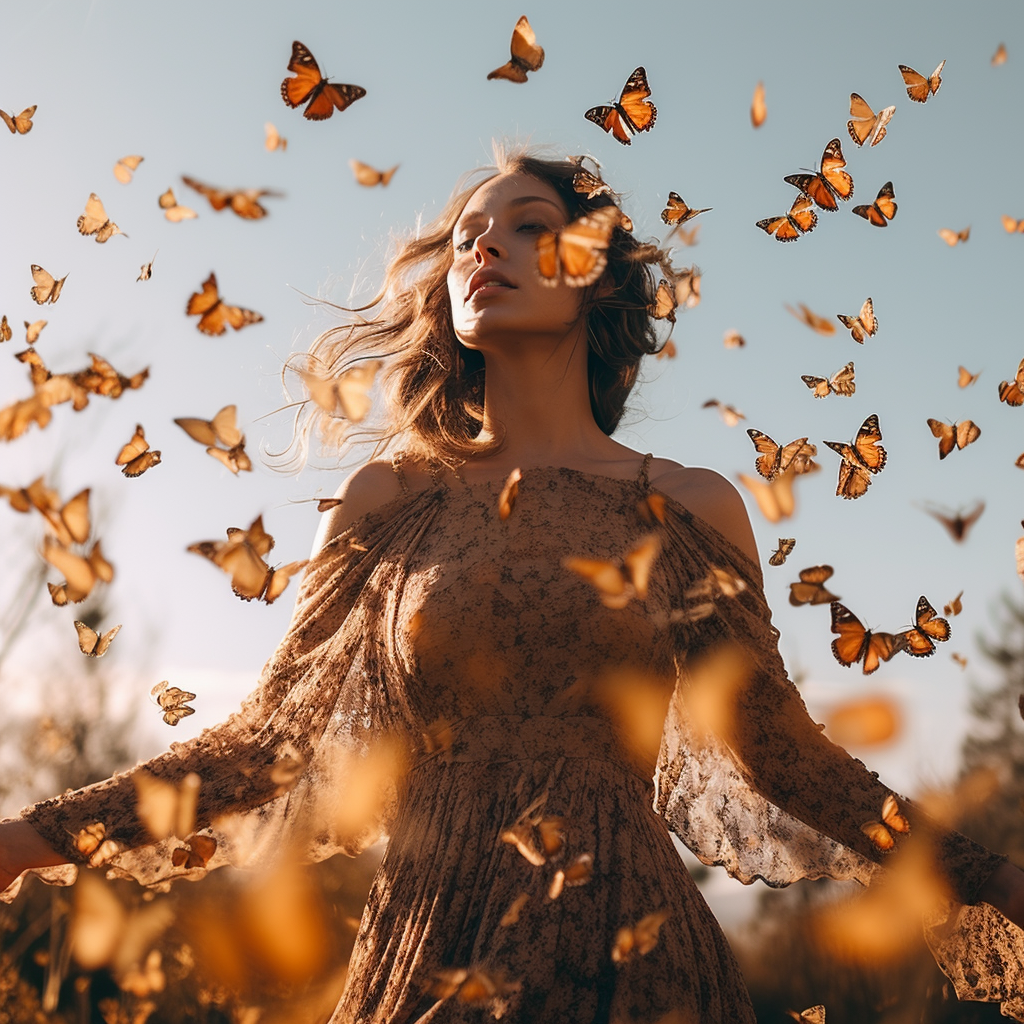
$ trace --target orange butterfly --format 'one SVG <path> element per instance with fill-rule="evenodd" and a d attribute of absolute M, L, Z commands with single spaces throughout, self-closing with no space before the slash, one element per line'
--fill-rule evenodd
<path fill-rule="evenodd" d="M 958 387 L 965 388 L 973 384 L 981 374 L 972 374 L 962 365 L 958 367 Z"/>
<path fill-rule="evenodd" d="M 0 343 L 12 340 L 12 331 L 8 322 L 7 316 L 3 315 L 0 319 Z"/>
<path fill-rule="evenodd" d="M 57 492 L 46 486 L 42 477 L 38 477 L 25 488 L 9 488 L 0 486 L 0 496 L 6 497 L 12 508 L 23 513 L 28 513 L 34 508 L 41 514 L 48 528 L 53 532 L 59 544 L 66 547 L 74 543 L 83 544 L 87 539 L 91 530 L 89 510 L 90 489 L 86 488 L 71 498 L 62 506 Z"/>
<path fill-rule="evenodd" d="M 508 62 L 487 75 L 487 80 L 502 79 L 517 83 L 526 83 L 528 72 L 539 70 L 544 62 L 544 50 L 537 43 L 535 34 L 526 16 L 520 17 L 514 28 L 510 45 L 511 58 Z"/>
<path fill-rule="evenodd" d="M 123 475 L 130 478 L 138 477 L 147 470 L 161 462 L 161 451 L 151 451 L 145 437 L 142 425 L 137 425 L 134 435 L 130 441 L 122 447 L 115 461 L 118 466 L 122 467 Z"/>
<path fill-rule="evenodd" d="M 26 134 L 33 128 L 32 118 L 37 108 L 37 105 L 32 105 L 16 115 L 10 115 L 0 109 L 0 117 L 6 125 L 11 133 Z"/>
<path fill-rule="evenodd" d="M 538 273 L 543 284 L 554 286 L 561 282 L 572 287 L 586 287 L 599 279 L 607 264 L 607 252 L 614 230 L 622 224 L 622 215 L 616 206 L 609 205 L 593 210 L 555 232 L 544 232 L 538 236 L 536 244 L 538 255 Z"/>
<path fill-rule="evenodd" d="M 863 674 L 867 675 L 876 671 L 882 661 L 888 661 L 905 646 L 905 639 L 901 636 L 883 632 L 873 632 L 865 628 L 857 617 L 838 601 L 833 601 L 831 605 L 831 632 L 838 634 L 838 638 L 832 642 L 831 647 L 836 660 L 847 668 L 861 661 Z"/>
<path fill-rule="evenodd" d="M 812 201 L 809 196 L 801 194 L 794 201 L 788 213 L 777 217 L 766 218 L 756 222 L 756 226 L 775 237 L 780 243 L 796 240 L 803 234 L 809 233 L 816 226 L 818 218 L 812 207 Z"/>
<path fill-rule="evenodd" d="M 850 97 L 850 113 L 852 118 L 848 123 L 848 131 L 855 144 L 860 147 L 867 143 L 872 147 L 878 144 L 887 134 L 886 127 L 896 110 L 895 106 L 886 107 L 876 114 L 859 94 L 852 93 Z"/>
<path fill-rule="evenodd" d="M 867 336 L 874 336 L 877 332 L 879 323 L 874 313 L 872 300 L 869 296 L 863 304 L 859 314 L 855 317 L 841 314 L 837 314 L 837 318 L 849 329 L 854 340 L 862 345 Z"/>
<path fill-rule="evenodd" d="M 799 1012 L 787 1010 L 787 1013 L 800 1024 L 826 1024 L 826 1013 L 825 1006 L 821 1004 L 817 1004 Z"/>
<path fill-rule="evenodd" d="M 94 353 L 89 353 L 91 360 L 91 366 L 75 373 L 71 377 L 73 384 L 90 394 L 117 399 L 127 390 L 139 389 L 148 378 L 149 372 L 148 367 L 129 377 L 122 375 L 105 359 Z"/>
<path fill-rule="evenodd" d="M 147 263 L 140 266 L 140 273 L 136 280 L 137 282 L 149 280 L 152 275 L 152 267 L 159 250 L 156 250 L 153 258 Z"/>
<path fill-rule="evenodd" d="M 459 1003 L 475 1004 L 487 1002 L 500 996 L 520 991 L 519 982 L 506 982 L 500 973 L 478 968 L 459 968 L 435 971 L 426 990 L 428 994 L 438 999 L 455 998 Z"/>
<path fill-rule="evenodd" d="M 560 868 L 555 872 L 548 890 L 548 900 L 554 900 L 560 896 L 565 886 L 574 887 L 585 885 L 589 883 L 593 876 L 593 855 L 589 853 L 582 853 L 573 858 L 564 868 Z"/>
<path fill-rule="evenodd" d="M 646 599 L 651 569 L 661 547 L 657 534 L 648 534 L 619 561 L 613 562 L 588 558 L 566 557 L 562 559 L 563 567 L 578 574 L 594 586 L 603 604 L 607 607 L 615 609 L 624 608 L 634 597 L 640 600 Z"/>
<path fill-rule="evenodd" d="M 76 620 L 74 624 L 77 632 L 80 649 L 83 654 L 93 657 L 102 657 L 121 628 L 120 624 L 113 627 L 105 633 L 101 634 L 95 631 L 83 622 Z"/>
<path fill-rule="evenodd" d="M 846 397 L 852 396 L 855 392 L 856 388 L 854 377 L 854 363 L 850 361 L 830 378 L 826 378 L 810 375 L 801 375 L 801 379 L 808 388 L 812 389 L 815 398 L 826 398 L 831 393 Z"/>
<path fill-rule="evenodd" d="M 34 344 L 38 339 L 42 331 L 47 326 L 48 321 L 44 319 L 40 319 L 31 323 L 27 321 L 23 322 L 26 329 L 26 343 L 30 345 Z"/>
<path fill-rule="evenodd" d="M 808 443 L 807 437 L 797 439 L 784 446 L 780 446 L 769 436 L 758 430 L 749 427 L 747 432 L 758 454 L 755 464 L 757 471 L 764 479 L 771 481 L 791 467 L 798 473 L 806 471 L 806 467 L 817 453 L 816 446 Z"/>
<path fill-rule="evenodd" d="M 181 175 L 184 184 L 206 197 L 215 211 L 221 211 L 228 207 L 242 219 L 262 219 L 269 211 L 258 201 L 262 196 L 281 197 L 282 193 L 270 190 L 251 188 L 232 191 L 209 186 L 187 175 Z"/>
<path fill-rule="evenodd" d="M 504 484 L 498 500 L 499 518 L 503 521 L 507 520 L 511 515 L 518 497 L 519 483 L 522 478 L 521 470 L 517 467 L 511 471 Z"/>
<path fill-rule="evenodd" d="M 678 353 L 677 347 L 672 339 L 668 339 L 655 355 L 655 359 L 672 359 L 676 357 Z"/>
<path fill-rule="evenodd" d="M 906 86 L 908 97 L 913 101 L 922 103 L 926 102 L 930 95 L 937 93 L 942 81 L 940 75 L 946 60 L 942 60 L 933 73 L 927 78 L 905 65 L 898 65 L 900 71 Z"/>
<path fill-rule="evenodd" d="M 193 209 L 178 204 L 172 189 L 170 188 L 158 197 L 159 207 L 164 210 L 165 219 L 173 223 L 177 223 L 187 219 L 195 219 L 198 215 Z"/>
<path fill-rule="evenodd" d="M 957 232 L 947 228 L 938 229 L 937 235 L 951 247 L 968 240 L 970 235 L 970 226 Z"/>
<path fill-rule="evenodd" d="M 624 145 L 630 145 L 632 134 L 649 131 L 656 124 L 657 108 L 647 100 L 651 93 L 644 67 L 640 66 L 629 76 L 617 103 L 597 106 L 586 110 L 585 117 L 599 126 Z"/>
<path fill-rule="evenodd" d="M 737 330 L 727 329 L 723 335 L 723 346 L 728 349 L 745 347 L 746 343 L 745 339 Z"/>
<path fill-rule="evenodd" d="M 767 114 L 765 96 L 765 88 L 763 82 L 758 82 L 755 88 L 751 104 L 750 115 L 752 125 L 755 129 L 760 127 L 766 119 Z"/>
<path fill-rule="evenodd" d="M 816 605 L 830 603 L 838 600 L 840 595 L 834 595 L 824 587 L 824 583 L 835 573 L 832 566 L 823 564 L 809 567 L 800 571 L 798 582 L 790 584 L 789 603 L 795 607 L 806 605 Z"/>
<path fill-rule="evenodd" d="M 309 50 L 300 41 L 293 41 L 292 53 L 287 69 L 295 73 L 295 77 L 286 77 L 281 83 L 281 95 L 286 105 L 295 108 L 307 102 L 303 115 L 308 120 L 322 120 L 332 117 L 335 107 L 341 112 L 354 102 L 366 95 L 366 90 L 358 85 L 333 83 L 322 77 L 318 64 Z"/>
<path fill-rule="evenodd" d="M 944 605 L 943 611 L 945 615 L 958 616 L 962 611 L 962 598 L 964 591 L 960 591 L 956 597 L 950 602 Z"/>
<path fill-rule="evenodd" d="M 1008 233 L 1024 233 L 1024 218 L 1018 220 L 1006 215 L 1002 215 L 1001 219 L 1004 230 Z"/>
<path fill-rule="evenodd" d="M 884 800 L 881 814 L 882 822 L 870 821 L 862 825 L 861 829 L 878 849 L 884 852 L 892 850 L 896 845 L 892 832 L 905 834 L 910 832 L 910 825 L 907 819 L 901 812 L 897 801 L 894 795 L 890 793 Z"/>
<path fill-rule="evenodd" d="M 914 657 L 929 657 L 935 652 L 935 642 L 945 642 L 951 637 L 951 630 L 948 620 L 937 616 L 936 611 L 923 594 L 917 604 L 915 616 L 915 626 L 899 634 L 904 640 L 906 653 Z"/>
<path fill-rule="evenodd" d="M 788 312 L 817 333 L 826 336 L 832 336 L 836 331 L 834 324 L 829 320 L 814 313 L 801 302 L 795 310 L 787 304 L 785 308 Z"/>
<path fill-rule="evenodd" d="M 1004 64 L 1007 59 L 1007 50 L 1004 43 L 1000 43 L 997 48 L 990 62 L 992 66 L 998 66 Z"/>
<path fill-rule="evenodd" d="M 281 150 L 284 153 L 287 149 L 288 140 L 280 135 L 276 127 L 270 122 L 265 122 L 265 147 L 267 151 Z"/>
<path fill-rule="evenodd" d="M 888 222 L 895 217 L 898 207 L 894 199 L 893 183 L 889 181 L 884 184 L 878 193 L 875 201 L 870 205 L 864 205 L 853 208 L 853 213 L 864 218 L 875 226 L 886 227 Z"/>
<path fill-rule="evenodd" d="M 952 652 L 951 655 L 952 660 L 959 665 L 961 669 L 966 669 L 968 662 L 967 658 L 957 652 Z"/>
<path fill-rule="evenodd" d="M 695 308 L 701 302 L 701 272 L 698 267 L 692 266 L 680 270 L 662 265 L 670 279 L 674 290 L 677 305 L 687 308 Z"/>
<path fill-rule="evenodd" d="M 173 421 L 186 432 L 192 439 L 207 446 L 207 453 L 225 465 L 234 475 L 241 471 L 251 471 L 252 463 L 244 449 L 245 438 L 237 428 L 236 415 L 236 406 L 230 405 L 223 408 L 209 421 L 198 418 L 177 418 Z"/>
<path fill-rule="evenodd" d="M 181 719 L 195 713 L 195 709 L 189 706 L 187 702 L 196 699 L 196 694 L 181 689 L 177 687 L 169 687 L 168 681 L 162 681 L 154 686 L 151 690 L 151 696 L 155 697 L 163 713 L 162 716 L 165 723 L 175 727 Z"/>
<path fill-rule="evenodd" d="M 333 416 L 340 416 L 354 423 L 362 421 L 373 405 L 369 393 L 376 374 L 383 363 L 379 360 L 368 360 L 348 368 L 336 377 L 323 377 L 313 372 L 300 370 L 300 374 L 313 402 L 325 412 Z"/>
<path fill-rule="evenodd" d="M 575 172 L 572 182 L 574 191 L 579 194 L 585 195 L 587 199 L 593 199 L 602 194 L 614 197 L 614 190 L 598 176 L 585 169 L 581 168 Z"/>
<path fill-rule="evenodd" d="M 63 584 L 47 584 L 53 605 L 63 606 L 69 603 L 78 603 L 88 597 L 97 582 L 113 582 L 114 568 L 103 555 L 99 540 L 95 543 L 86 557 L 74 554 L 58 543 L 47 537 L 44 541 L 43 558 L 65 576 Z"/>
<path fill-rule="evenodd" d="M 796 538 L 779 538 L 777 548 L 769 558 L 769 564 L 773 566 L 780 566 L 784 564 L 789 554 L 794 550 L 796 543 Z"/>
<path fill-rule="evenodd" d="M 685 247 L 696 246 L 699 242 L 700 225 L 695 225 L 688 229 L 684 228 L 680 225 L 676 225 L 665 235 L 665 242 L 667 243 L 672 240 L 677 240 L 679 244 Z"/>
<path fill-rule="evenodd" d="M 841 456 L 836 494 L 846 499 L 855 499 L 864 494 L 870 485 L 872 476 L 882 470 L 886 464 L 887 453 L 880 443 L 882 437 L 877 415 L 873 413 L 864 421 L 852 443 L 825 441 L 826 445 Z"/>
<path fill-rule="evenodd" d="M 999 385 L 998 390 L 999 400 L 1013 407 L 1018 407 L 1024 404 L 1024 358 L 1018 365 L 1014 380 L 1010 381 L 1002 381 Z"/>
<path fill-rule="evenodd" d="M 671 324 L 676 322 L 675 311 L 678 305 L 674 287 L 663 277 L 659 282 L 654 303 L 649 308 L 650 315 L 656 319 L 667 319 Z"/>
<path fill-rule="evenodd" d="M 738 475 L 739 481 L 754 497 L 763 516 L 771 523 L 776 523 L 793 515 L 795 511 L 794 481 L 798 475 L 792 468 L 780 474 L 769 483 L 742 473 Z M 817 463 L 809 462 L 804 472 L 815 472 L 821 468 Z"/>
<path fill-rule="evenodd" d="M 616 963 L 627 962 L 637 956 L 645 955 L 655 948 L 659 940 L 660 927 L 673 915 L 671 909 L 664 909 L 647 915 L 637 922 L 635 926 L 621 928 L 617 933 L 611 953 L 612 960 Z"/>
<path fill-rule="evenodd" d="M 355 159 L 350 159 L 349 164 L 353 171 L 357 183 L 366 187 L 372 187 L 378 185 L 386 188 L 400 165 L 396 165 L 385 171 L 380 171 L 369 165 Z"/>
<path fill-rule="evenodd" d="M 30 269 L 36 286 L 30 289 L 31 298 L 38 304 L 54 303 L 58 300 L 64 283 L 68 275 L 57 280 L 40 266 L 33 264 Z"/>
<path fill-rule="evenodd" d="M 682 224 L 704 212 L 709 212 L 713 208 L 695 209 L 690 208 L 676 192 L 670 191 L 667 205 L 661 214 L 661 218 L 665 224 L 674 226 Z"/>
<path fill-rule="evenodd" d="M 932 433 L 939 441 L 939 460 L 945 459 L 954 448 L 961 449 L 974 442 L 980 435 L 981 431 L 979 427 L 970 420 L 962 421 L 951 425 L 944 422 L 929 418 L 927 422 Z"/>
<path fill-rule="evenodd" d="M 95 193 L 91 193 L 87 201 L 85 211 L 77 220 L 77 226 L 80 233 L 85 236 L 94 235 L 96 243 L 104 243 L 115 235 L 124 234 L 118 226 L 110 220 L 101 201 Z"/>
<path fill-rule="evenodd" d="M 144 157 L 136 155 L 131 155 L 119 159 L 114 166 L 113 171 L 115 178 L 123 184 L 128 184 L 132 181 L 133 173 L 143 161 Z"/>
<path fill-rule="evenodd" d="M 820 170 L 814 173 L 789 175 L 784 178 L 786 182 L 793 185 L 810 198 L 820 208 L 832 213 L 838 209 L 837 199 L 845 201 L 849 200 L 854 192 L 854 184 L 851 176 L 843 168 L 847 165 L 842 153 L 840 139 L 835 137 L 826 146 L 821 159 Z"/>
<path fill-rule="evenodd" d="M 952 513 L 948 515 L 935 509 L 925 508 L 926 512 L 941 523 L 947 530 L 955 541 L 959 543 L 964 541 L 969 530 L 977 521 L 985 510 L 985 502 L 980 502 L 973 510 L 965 515 L 960 512 Z"/>
<path fill-rule="evenodd" d="M 725 404 L 716 399 L 711 399 L 702 404 L 702 408 L 716 408 L 725 424 L 730 427 L 738 425 L 739 421 L 746 418 L 744 414 L 731 405 Z"/>
<path fill-rule="evenodd" d="M 213 336 L 224 334 L 229 325 L 237 331 L 248 325 L 264 321 L 263 316 L 255 311 L 225 304 L 219 295 L 215 273 L 211 273 L 201 286 L 201 291 L 190 296 L 186 308 L 186 315 L 196 315 L 200 317 L 197 328 L 202 333 Z"/>

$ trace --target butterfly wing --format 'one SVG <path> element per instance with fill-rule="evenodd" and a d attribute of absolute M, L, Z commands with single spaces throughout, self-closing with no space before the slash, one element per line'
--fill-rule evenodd
<path fill-rule="evenodd" d="M 575 192 L 586 195 L 587 199 L 593 199 L 599 195 L 604 194 L 612 195 L 613 191 L 609 185 L 603 181 L 599 177 L 584 169 L 581 169 L 575 172 L 572 184 Z"/>
<path fill-rule="evenodd" d="M 863 495 L 871 484 L 871 474 L 863 467 L 845 460 L 840 463 L 839 469 L 836 495 L 846 499 L 856 499 Z"/>
<path fill-rule="evenodd" d="M 293 44 L 291 57 L 287 69 L 294 73 L 294 77 L 286 77 L 281 83 L 281 94 L 285 103 L 292 108 L 296 108 L 320 91 L 323 80 L 316 60 L 305 45 L 296 40 Z"/>
<path fill-rule="evenodd" d="M 262 598 L 268 605 L 273 603 L 284 591 L 287 587 L 291 577 L 300 572 L 307 566 L 309 560 L 303 560 L 289 563 L 274 570 L 271 575 Z"/>
<path fill-rule="evenodd" d="M 360 86 L 351 84 L 332 83 L 328 81 L 323 83 L 320 93 L 312 99 L 303 112 L 303 116 L 310 120 L 323 120 L 330 117 L 335 109 L 343 111 L 354 102 L 366 95 L 366 89 Z"/>
<path fill-rule="evenodd" d="M 821 159 L 819 178 L 824 181 L 833 194 L 842 200 L 847 201 L 852 197 L 854 190 L 854 184 L 851 176 L 843 168 L 847 165 L 842 153 L 840 139 L 834 138 L 826 146 Z"/>
<path fill-rule="evenodd" d="M 947 619 L 939 617 L 934 609 L 923 594 L 919 599 L 915 614 L 915 627 L 907 631 L 903 634 L 906 652 L 915 657 L 929 657 L 935 652 L 935 642 L 945 642 L 951 637 L 951 628 Z"/>
<path fill-rule="evenodd" d="M 200 292 L 194 294 L 189 298 L 186 308 L 186 315 L 197 315 L 201 317 L 198 327 L 203 333 L 214 334 L 222 334 L 225 329 L 223 316 L 215 316 L 221 303 L 215 273 L 211 272 L 208 278 L 202 283 Z"/>
<path fill-rule="evenodd" d="M 894 196 L 893 183 L 890 181 L 885 183 L 879 191 L 874 204 L 875 208 L 881 213 L 886 220 L 891 220 L 895 217 L 898 207 L 895 201 Z"/>
<path fill-rule="evenodd" d="M 704 209 L 691 209 L 677 192 L 670 191 L 666 208 L 662 211 L 661 218 L 664 223 L 673 226 L 685 223 L 703 212 L 709 212 L 710 208 Z"/>
<path fill-rule="evenodd" d="M 568 557 L 562 560 L 563 567 L 575 573 L 593 585 L 597 591 L 602 603 L 611 608 L 622 608 L 628 603 L 630 596 L 622 570 L 615 563 L 602 560 Z"/>
<path fill-rule="evenodd" d="M 587 214 L 568 225 L 557 233 L 557 261 L 559 265 L 561 280 L 571 287 L 586 287 L 598 279 L 607 265 L 607 251 L 614 229 L 621 223 L 621 213 L 615 206 L 606 206 Z M 555 285 L 556 280 L 548 277 L 541 269 L 541 282 Z"/>
<path fill-rule="evenodd" d="M 872 474 L 880 472 L 884 468 L 887 457 L 887 453 L 880 443 L 882 437 L 877 414 L 872 414 L 865 419 L 859 430 L 853 445 L 857 461 Z"/>
<path fill-rule="evenodd" d="M 953 426 L 943 422 L 929 418 L 927 423 L 934 437 L 938 439 L 939 460 L 945 459 L 955 447 L 956 437 Z"/>
<path fill-rule="evenodd" d="M 931 92 L 928 79 L 911 68 L 901 64 L 899 68 L 905 84 L 908 96 L 913 101 L 923 103 L 927 100 Z"/>
<path fill-rule="evenodd" d="M 196 418 L 177 418 L 173 421 L 180 427 L 194 440 L 202 444 L 211 446 L 217 443 L 216 431 L 212 422 Z"/>
<path fill-rule="evenodd" d="M 796 542 L 795 538 L 779 538 L 777 549 L 772 554 L 769 558 L 769 564 L 773 566 L 779 566 L 784 564 L 789 554 L 794 550 Z"/>
<path fill-rule="evenodd" d="M 605 131 L 611 134 L 616 140 L 625 145 L 631 144 L 629 131 L 616 106 L 600 105 L 587 110 L 584 116 L 589 120 L 598 125 Z"/>
<path fill-rule="evenodd" d="M 100 199 L 95 193 L 91 193 L 86 203 L 85 212 L 78 218 L 77 225 L 79 232 L 83 235 L 98 234 L 109 222 L 105 209 Z"/>
<path fill-rule="evenodd" d="M 796 474 L 791 471 L 778 475 L 774 481 L 767 483 L 745 474 L 739 474 L 738 478 L 743 485 L 753 496 L 763 516 L 772 524 L 792 516 L 795 510 L 795 497 L 793 487 L 793 482 Z"/>
<path fill-rule="evenodd" d="M 1014 381 L 1002 381 L 999 385 L 998 390 L 999 400 L 1013 407 L 1018 407 L 1024 403 L 1024 366 L 1024 359 L 1019 364 Z"/>
<path fill-rule="evenodd" d="M 27 134 L 33 126 L 32 118 L 37 108 L 35 104 L 23 110 L 20 114 L 12 116 L 1 110 L 0 111 L 0 116 L 12 134 Z"/>
<path fill-rule="evenodd" d="M 751 123 L 754 128 L 758 128 L 764 123 L 767 115 L 765 93 L 765 88 L 763 82 L 758 82 L 755 88 L 752 100 L 750 113 Z"/>
<path fill-rule="evenodd" d="M 873 110 L 859 94 L 852 93 L 850 97 L 850 113 L 852 118 L 848 123 L 848 130 L 852 139 L 857 146 L 862 146 L 872 133 L 876 123 L 876 116 Z"/>
<path fill-rule="evenodd" d="M 651 93 L 645 70 L 642 66 L 636 68 L 625 84 L 617 107 L 627 120 L 632 132 L 647 132 L 655 125 L 657 113 L 656 107 L 647 100 Z"/>
<path fill-rule="evenodd" d="M 539 70 L 543 64 L 544 58 L 544 50 L 537 43 L 536 35 L 525 15 L 520 17 L 513 31 L 510 46 L 511 56 L 517 64 L 530 71 Z"/>
<path fill-rule="evenodd" d="M 36 286 L 30 289 L 31 298 L 39 305 L 56 302 L 65 278 L 58 281 L 39 265 L 31 265 L 31 273 Z"/>
<path fill-rule="evenodd" d="M 667 319 L 672 323 L 676 321 L 675 312 L 677 303 L 674 290 L 665 279 L 661 279 L 657 288 L 655 301 L 650 310 L 651 316 L 656 319 Z"/>
<path fill-rule="evenodd" d="M 661 543 L 658 535 L 651 533 L 623 557 L 623 563 L 637 597 L 642 600 L 646 599 L 651 570 L 654 562 L 661 549 Z"/>
<path fill-rule="evenodd" d="M 828 383 L 829 389 L 836 394 L 845 397 L 852 396 L 856 391 L 854 363 L 851 361 L 834 374 Z"/>
<path fill-rule="evenodd" d="M 808 388 L 812 389 L 815 398 L 826 398 L 830 393 L 829 381 L 825 378 L 811 375 L 801 375 L 801 379 Z"/>
<path fill-rule="evenodd" d="M 966 420 L 956 424 L 956 445 L 958 449 L 962 449 L 977 440 L 981 432 L 980 428 L 972 420 Z"/>
<path fill-rule="evenodd" d="M 823 585 L 833 574 L 834 570 L 832 566 L 823 564 L 809 567 L 800 571 L 798 581 L 789 585 L 790 589 L 789 603 L 794 606 L 808 604 L 815 605 L 834 602 L 838 600 L 838 596 L 829 592 Z"/>
<path fill-rule="evenodd" d="M 83 622 L 75 620 L 74 624 L 77 632 L 79 646 L 82 653 L 89 656 L 93 656 L 100 636 L 96 632 Z"/>
<path fill-rule="evenodd" d="M 262 322 L 264 317 L 257 312 L 239 307 L 221 303 L 220 309 L 226 322 L 237 331 L 249 325 Z M 201 320 L 199 325 L 201 330 L 203 321 Z M 215 333 L 223 333 L 223 328 Z"/>
<path fill-rule="evenodd" d="M 755 467 L 760 476 L 769 481 L 773 480 L 778 475 L 782 453 L 782 448 L 770 437 L 766 434 L 753 428 L 748 428 L 747 432 L 758 454 L 755 463 Z"/>
<path fill-rule="evenodd" d="M 838 638 L 832 642 L 831 646 L 835 659 L 845 667 L 849 667 L 861 660 L 868 645 L 869 635 L 858 618 L 838 601 L 832 601 L 831 606 L 831 632 L 838 634 Z"/>
<path fill-rule="evenodd" d="M 872 674 L 880 665 L 881 661 L 888 661 L 906 646 L 906 634 L 896 635 L 884 632 L 868 632 L 864 648 L 864 657 L 862 669 L 864 675 Z"/>
<path fill-rule="evenodd" d="M 149 449 L 149 445 L 145 438 L 143 427 L 140 423 L 136 428 L 135 433 L 131 440 L 122 447 L 115 461 L 118 466 L 126 466 L 143 453 Z"/>
<path fill-rule="evenodd" d="M 838 204 L 826 181 L 818 174 L 795 174 L 784 177 L 784 180 L 797 188 L 814 202 L 818 207 L 830 212 L 838 210 Z"/>

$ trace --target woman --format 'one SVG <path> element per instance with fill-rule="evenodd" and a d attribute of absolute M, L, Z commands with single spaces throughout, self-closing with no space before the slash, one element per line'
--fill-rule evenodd
<path fill-rule="evenodd" d="M 288 634 L 239 715 L 144 766 L 154 775 L 176 782 L 193 770 L 202 778 L 197 826 L 218 825 L 218 859 L 255 862 L 285 836 L 320 855 L 360 849 L 377 835 L 373 821 L 345 814 L 350 790 L 374 790 L 390 842 L 368 902 L 336 1022 L 510 1021 L 525 1024 L 610 1021 L 753 1022 L 751 1005 L 727 942 L 671 845 L 669 827 L 703 860 L 779 886 L 800 877 L 869 878 L 885 857 L 861 827 L 880 818 L 889 791 L 859 763 L 821 736 L 785 675 L 761 589 L 755 546 L 742 501 L 722 476 L 634 452 L 611 439 L 643 356 L 653 353 L 651 251 L 616 226 L 605 272 L 586 289 L 540 280 L 536 240 L 612 200 L 575 193 L 573 164 L 516 156 L 495 175 L 456 194 L 437 222 L 406 248 L 389 271 L 384 309 L 377 318 L 332 333 L 314 351 L 314 361 L 339 374 L 375 354 L 389 357 L 389 438 L 400 438 L 405 457 L 369 463 L 346 480 L 317 545 Z M 961 916 L 932 942 L 962 994 L 1001 1000 L 1023 1020 L 1021 968 L 1024 874 L 957 833 L 943 831 L 901 800 L 918 843 L 926 840 Z M 99 837 L 109 844 L 101 857 L 148 883 L 174 873 L 167 856 L 179 840 L 154 846 L 135 813 L 135 785 L 129 773 L 28 809 L 22 820 L 0 826 L 1 885 L 29 868 L 94 858 Z M 240 842 L 246 816 L 262 822 L 262 845 Z M 648 741 L 652 707 L 661 745 Z"/>

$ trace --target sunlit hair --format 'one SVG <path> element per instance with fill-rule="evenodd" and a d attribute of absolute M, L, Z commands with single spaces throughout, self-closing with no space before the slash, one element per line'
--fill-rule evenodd
<path fill-rule="evenodd" d="M 415 457 L 456 467 L 469 457 L 500 449 L 502 438 L 479 441 L 484 409 L 485 371 L 483 354 L 463 347 L 455 334 L 447 277 L 453 258 L 451 233 L 476 189 L 500 174 L 524 174 L 551 185 L 564 201 L 570 220 L 616 200 L 603 193 L 591 200 L 573 190 L 572 179 L 579 167 L 577 159 L 543 159 L 520 149 L 508 152 L 496 148 L 496 166 L 478 169 L 462 180 L 440 215 L 413 238 L 403 242 L 387 269 L 381 291 L 366 305 L 346 311 L 359 319 L 326 330 L 306 352 L 289 361 L 289 369 L 302 369 L 323 379 L 335 379 L 368 360 L 384 360 L 380 378 L 383 407 L 378 425 L 362 424 L 357 428 L 307 401 L 298 417 L 289 461 L 303 463 L 315 428 L 325 449 L 356 440 L 375 442 L 377 455 L 391 447 Z M 609 436 L 618 427 L 644 355 L 656 354 L 660 346 L 649 311 L 657 294 L 650 266 L 664 255 L 653 246 L 638 242 L 631 233 L 615 228 L 603 277 L 581 292 L 580 316 L 586 321 L 590 402 L 596 423 Z"/>

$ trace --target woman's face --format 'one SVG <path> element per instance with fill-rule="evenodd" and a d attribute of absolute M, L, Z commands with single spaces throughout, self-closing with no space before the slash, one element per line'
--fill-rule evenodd
<path fill-rule="evenodd" d="M 523 174 L 503 174 L 487 182 L 474 193 L 452 231 L 453 262 L 447 276 L 455 333 L 466 347 L 479 349 L 504 348 L 507 341 L 523 343 L 531 335 L 563 340 L 576 324 L 580 303 L 580 291 L 560 283 L 554 287 L 542 284 L 537 269 L 536 240 L 540 234 L 558 229 L 568 222 L 566 206 L 556 191 L 549 184 Z"/>

